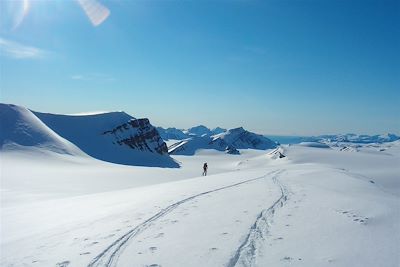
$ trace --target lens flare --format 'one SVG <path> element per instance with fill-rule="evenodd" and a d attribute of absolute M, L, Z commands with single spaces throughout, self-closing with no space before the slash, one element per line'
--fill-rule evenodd
<path fill-rule="evenodd" d="M 14 18 L 14 24 L 13 29 L 15 29 L 19 27 L 28 13 L 29 13 L 30 5 L 30 0 L 23 0 L 22 2 L 22 6 L 16 14 Z"/>
<path fill-rule="evenodd" d="M 98 26 L 106 20 L 110 14 L 110 10 L 106 7 L 96 0 L 77 0 L 79 4 L 82 8 L 88 17 L 91 22 L 94 26 Z"/>

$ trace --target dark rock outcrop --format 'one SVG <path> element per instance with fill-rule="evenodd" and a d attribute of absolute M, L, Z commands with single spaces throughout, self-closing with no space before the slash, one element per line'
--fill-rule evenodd
<path fill-rule="evenodd" d="M 103 132 L 103 135 L 111 135 L 115 139 L 115 143 L 119 145 L 125 145 L 133 149 L 136 149 L 142 151 L 146 151 L 156 153 L 163 155 L 168 154 L 168 150 L 167 146 L 163 140 L 155 127 L 151 125 L 148 119 L 144 118 L 145 119 L 133 119 L 123 124 L 118 126 L 111 130 Z"/>

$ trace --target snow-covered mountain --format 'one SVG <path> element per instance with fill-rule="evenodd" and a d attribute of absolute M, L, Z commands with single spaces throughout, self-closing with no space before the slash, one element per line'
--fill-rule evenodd
<path fill-rule="evenodd" d="M 123 112 L 112 112 L 88 115 L 66 115 L 43 113 L 31 111 L 25 108 L 13 105 L 1 104 L 0 108 L 1 116 L 1 133 L 0 138 L 2 149 L 16 149 L 26 147 L 37 149 L 44 149 L 63 154 L 80 155 L 88 155 L 97 159 L 118 164 L 146 166 L 169 167 L 180 167 L 169 155 L 167 146 L 158 133 L 155 127 L 151 125 L 148 119 L 136 119 Z"/>
<path fill-rule="evenodd" d="M 90 115 L 64 115 L 34 112 L 40 119 L 61 136 L 69 140 L 89 155 L 98 159 L 114 163 L 129 165 L 154 166 L 167 167 L 178 167 L 178 165 L 167 153 L 167 146 L 160 136 L 156 128 L 150 124 L 149 119 L 136 119 L 129 115 L 123 112 L 113 112 Z"/>
<path fill-rule="evenodd" d="M 207 135 L 208 136 L 212 135 L 212 131 L 210 129 L 203 125 L 199 125 L 199 126 L 192 127 L 187 130 L 187 133 L 188 135 L 201 136 Z"/>
<path fill-rule="evenodd" d="M 220 127 L 217 127 L 211 130 L 211 131 L 213 135 L 219 134 L 227 131 L 228 130 Z"/>
<path fill-rule="evenodd" d="M 212 144 L 215 144 L 221 147 L 233 146 L 237 149 L 256 149 L 263 150 L 277 147 L 276 146 L 276 143 L 269 139 L 261 135 L 256 134 L 245 130 L 242 126 L 238 128 L 230 129 L 229 131 L 213 136 Z"/>
<path fill-rule="evenodd" d="M 157 127 L 157 129 L 160 135 L 163 140 L 171 140 L 169 139 L 176 140 L 182 140 L 188 138 L 188 135 L 183 132 L 184 131 L 176 128 L 167 128 Z"/>
<path fill-rule="evenodd" d="M 170 154 L 181 155 L 193 155 L 199 149 L 214 149 L 220 151 L 224 151 L 231 154 L 237 154 L 239 153 L 238 149 L 254 149 L 263 150 L 277 147 L 276 143 L 266 137 L 247 131 L 241 127 L 238 127 L 216 135 L 210 136 L 205 135 L 201 136 L 194 136 L 172 145 L 168 149 Z"/>
<path fill-rule="evenodd" d="M 12 150 L 24 148 L 24 147 L 54 152 L 62 154 L 85 156 L 85 154 L 76 146 L 56 133 L 46 125 L 29 110 L 23 107 L 5 104 L 0 103 L 0 150 Z"/>
<path fill-rule="evenodd" d="M 198 125 L 200 126 L 197 126 L 190 128 L 186 131 L 187 135 L 192 136 L 210 136 L 222 133 L 227 131 L 227 130 L 220 127 L 217 127 L 211 130 L 211 129 L 203 125 Z"/>

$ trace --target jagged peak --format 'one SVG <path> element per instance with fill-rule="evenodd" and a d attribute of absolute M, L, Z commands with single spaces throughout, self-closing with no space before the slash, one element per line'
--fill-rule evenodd
<path fill-rule="evenodd" d="M 235 133 L 247 131 L 242 127 L 236 127 L 238 128 L 229 129 L 228 132 Z"/>

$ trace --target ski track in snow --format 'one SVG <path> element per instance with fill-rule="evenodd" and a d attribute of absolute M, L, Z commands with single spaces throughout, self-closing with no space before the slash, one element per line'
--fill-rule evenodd
<path fill-rule="evenodd" d="M 278 183 L 276 176 L 282 171 L 276 170 L 266 174 L 262 176 L 240 182 L 208 191 L 197 194 L 174 203 L 168 206 L 157 213 L 126 233 L 116 240 L 109 246 L 93 259 L 88 265 L 88 267 L 94 267 L 105 266 L 107 267 L 116 266 L 119 256 L 127 245 L 127 242 L 150 227 L 152 223 L 159 219 L 168 214 L 181 205 L 189 201 L 202 196 L 215 192 L 234 187 L 247 183 L 249 183 L 258 180 L 263 179 L 273 174 L 275 174 L 272 179 L 281 187 L 282 195 L 265 213 L 270 213 L 277 204 L 281 203 L 282 199 L 288 197 L 284 197 L 284 190 L 282 186 Z M 255 228 L 259 230 L 258 227 L 259 223 L 256 223 L 264 217 L 264 211 L 257 217 L 257 222 L 253 225 L 251 229 Z M 241 255 L 242 248 L 246 245 L 242 245 L 238 250 Z M 246 240 L 250 240 L 250 233 Z M 227 265 L 230 266 L 235 266 L 233 265 Z"/>
<path fill-rule="evenodd" d="M 256 257 L 257 249 L 263 245 L 265 238 L 269 231 L 269 227 L 272 221 L 273 216 L 275 212 L 278 208 L 282 207 L 284 203 L 288 200 L 289 191 L 277 178 L 283 171 L 279 171 L 272 178 L 275 184 L 279 186 L 281 191 L 281 195 L 279 199 L 275 201 L 273 205 L 268 208 L 261 211 L 253 225 L 251 226 L 250 230 L 243 243 L 239 247 L 236 251 L 234 255 L 226 266 L 228 267 L 241 266 L 256 266 L 256 261 L 255 263 Z"/>

